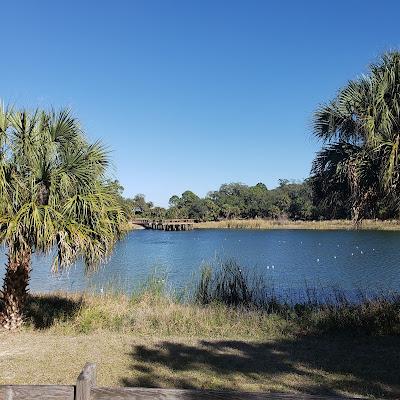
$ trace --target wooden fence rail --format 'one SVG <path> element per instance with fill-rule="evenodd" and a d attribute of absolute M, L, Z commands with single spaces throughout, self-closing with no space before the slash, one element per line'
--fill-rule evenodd
<path fill-rule="evenodd" d="M 291 400 L 297 399 L 304 400 L 325 400 L 342 399 L 339 397 L 329 397 L 304 394 L 257 393 L 247 392 L 214 391 L 200 390 L 172 389 L 140 388 L 108 388 L 96 386 L 96 365 L 92 363 L 87 363 L 77 379 L 76 385 L 0 385 L 0 400 L 92 400 L 206 400 L 274 400 L 272 399 Z M 346 400 L 351 399 L 346 397 Z"/>

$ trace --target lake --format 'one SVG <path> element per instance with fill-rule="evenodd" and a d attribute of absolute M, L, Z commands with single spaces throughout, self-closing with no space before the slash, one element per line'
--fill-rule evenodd
<path fill-rule="evenodd" d="M 129 233 L 123 240 L 118 243 L 110 260 L 95 273 L 86 275 L 80 262 L 59 276 L 50 272 L 51 257 L 34 257 L 31 287 L 32 291 L 51 291 L 56 290 L 77 291 L 98 289 L 119 286 L 124 290 L 129 291 L 145 280 L 154 271 L 167 274 L 168 282 L 177 287 L 184 287 L 193 280 L 202 265 L 228 259 L 234 259 L 244 267 L 263 275 L 278 288 L 298 290 L 308 285 L 329 286 L 339 286 L 347 291 L 356 288 L 378 290 L 400 290 L 400 232 L 366 231 L 256 230 L 197 230 L 186 232 L 170 232 L 146 230 L 137 230 Z M 4 275 L 5 254 L 0 257 L 0 276 Z"/>

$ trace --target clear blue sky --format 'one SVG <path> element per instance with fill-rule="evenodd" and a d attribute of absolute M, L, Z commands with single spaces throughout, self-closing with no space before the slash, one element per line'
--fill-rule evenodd
<path fill-rule="evenodd" d="M 396 1 L 295 1 L 217 0 L 151 1 L 32 1 L 3 1 L 0 76 L 0 97 L 6 102 L 26 107 L 70 106 L 81 120 L 90 138 L 101 138 L 112 150 L 113 174 L 124 185 L 126 197 L 141 192 L 157 204 L 166 205 L 170 196 L 190 189 L 201 195 L 225 182 L 239 181 L 250 184 L 263 182 L 274 188 L 279 178 L 300 179 L 308 176 L 312 159 L 319 145 L 311 136 L 310 123 L 312 112 L 319 103 L 330 99 L 347 80 L 365 72 L 366 66 L 385 50 L 398 48 L 400 37 L 400 2 Z"/>

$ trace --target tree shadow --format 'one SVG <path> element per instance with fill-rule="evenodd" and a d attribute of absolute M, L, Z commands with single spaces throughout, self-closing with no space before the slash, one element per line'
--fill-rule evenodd
<path fill-rule="evenodd" d="M 78 312 L 82 304 L 82 299 L 72 299 L 64 296 L 50 295 L 29 295 L 25 309 L 25 314 L 26 322 L 31 325 L 36 329 L 48 329 L 57 321 L 66 321 L 72 319 Z"/>
<path fill-rule="evenodd" d="M 367 337 L 355 338 L 329 336 L 331 337 L 300 337 L 292 340 L 288 339 L 264 342 L 248 342 L 236 340 L 224 340 L 220 341 L 204 340 L 188 344 L 177 343 L 173 341 L 159 341 L 150 346 L 135 345 L 130 354 L 132 362 L 131 369 L 131 376 L 123 378 L 120 382 L 125 386 L 158 387 L 169 387 L 191 389 L 207 389 L 253 391 L 294 392 L 331 396 L 363 396 L 400 398 L 400 375 L 397 371 L 400 353 L 400 337 Z"/>

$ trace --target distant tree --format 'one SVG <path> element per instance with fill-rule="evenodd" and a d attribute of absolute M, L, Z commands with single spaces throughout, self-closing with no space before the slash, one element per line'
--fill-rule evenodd
<path fill-rule="evenodd" d="M 265 191 L 269 191 L 268 190 L 267 186 L 263 183 L 260 182 L 256 184 L 255 187 L 256 188 L 260 189 L 261 190 L 267 192 Z"/>
<path fill-rule="evenodd" d="M 225 218 L 233 218 L 232 214 L 236 217 L 246 212 L 246 196 L 248 192 L 248 186 L 241 183 L 231 183 L 227 184 L 223 184 L 218 191 L 212 192 L 209 193 L 208 197 L 214 201 L 221 210 L 221 216 Z M 230 217 L 226 217 L 226 215 L 230 215 Z"/>
<path fill-rule="evenodd" d="M 284 218 L 288 217 L 289 213 L 289 209 L 291 204 L 291 199 L 289 193 L 286 189 L 285 185 L 281 185 L 280 187 L 272 191 L 271 195 L 272 197 L 272 202 L 274 206 L 274 210 L 275 218 Z"/>
<path fill-rule="evenodd" d="M 182 204 L 187 207 L 189 206 L 189 207 L 194 203 L 196 203 L 199 199 L 199 198 L 196 194 L 191 191 L 188 190 L 183 193 L 182 192 L 181 200 Z"/>
<path fill-rule="evenodd" d="M 162 207 L 152 207 L 149 212 L 149 216 L 154 219 L 162 219 L 166 217 L 166 209 Z"/>
<path fill-rule="evenodd" d="M 248 189 L 245 200 L 245 210 L 242 216 L 246 218 L 266 218 L 270 216 L 272 203 L 270 194 L 266 186 L 266 185 L 260 183 Z"/>
<path fill-rule="evenodd" d="M 216 208 L 218 208 L 215 204 L 211 205 L 212 201 L 211 199 L 202 199 L 195 194 L 191 191 L 185 191 L 181 197 L 174 195 L 170 198 L 169 203 L 170 207 L 167 213 L 170 217 L 175 218 L 189 218 L 194 219 L 198 221 L 202 221 L 214 218 L 213 214 Z"/>
<path fill-rule="evenodd" d="M 213 201 L 209 198 L 207 196 L 204 200 L 204 204 L 206 208 L 207 212 L 206 213 L 205 220 L 214 221 L 218 220 L 218 219 L 220 215 L 220 209 L 218 205 Z"/>
<path fill-rule="evenodd" d="M 132 200 L 134 214 L 138 214 L 142 216 L 147 216 L 150 212 L 153 207 L 153 203 L 151 202 L 147 202 L 144 194 L 136 194 Z"/>
<path fill-rule="evenodd" d="M 222 216 L 226 219 L 233 219 L 239 216 L 240 214 L 240 210 L 238 206 L 234 206 L 229 204 L 224 204 L 223 206 L 222 204 L 221 210 Z"/>
<path fill-rule="evenodd" d="M 179 196 L 175 195 L 173 195 L 169 200 L 169 205 L 171 208 L 174 207 L 178 207 L 180 200 Z"/>
<path fill-rule="evenodd" d="M 308 220 L 313 218 L 316 214 L 315 208 L 313 204 L 313 199 L 312 188 L 307 179 L 305 182 L 292 184 L 287 186 L 290 198 L 290 205 L 288 209 L 289 217 L 294 220 Z"/>

